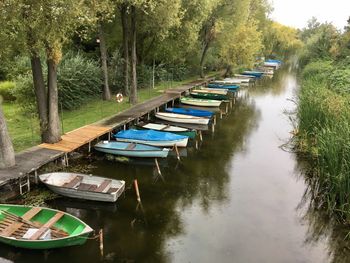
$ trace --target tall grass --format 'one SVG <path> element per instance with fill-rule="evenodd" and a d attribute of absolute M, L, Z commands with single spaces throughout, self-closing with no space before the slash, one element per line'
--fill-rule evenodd
<path fill-rule="evenodd" d="M 336 214 L 342 219 L 350 223 L 350 102 L 350 94 L 340 94 L 333 90 L 326 78 L 322 77 L 318 79 L 317 74 L 304 77 L 302 84 L 302 88 L 299 95 L 298 115 L 299 121 L 299 131 L 297 137 L 297 145 L 299 152 L 303 153 L 312 158 L 312 176 L 315 177 L 313 190 L 313 194 L 318 200 L 320 205 L 327 209 L 330 214 Z"/>

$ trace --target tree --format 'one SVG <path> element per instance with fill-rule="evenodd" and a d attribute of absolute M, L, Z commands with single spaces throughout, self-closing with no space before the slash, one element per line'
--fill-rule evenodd
<path fill-rule="evenodd" d="M 2 99 L 0 95 L 0 169 L 10 167 L 15 165 L 15 156 L 13 146 L 10 137 L 8 133 L 7 127 L 4 115 L 2 110 L 1 101 Z"/>
<path fill-rule="evenodd" d="M 57 73 L 57 68 L 62 56 L 62 47 L 73 33 L 82 25 L 96 23 L 96 10 L 82 1 L 58 0 L 5 0 L 0 3 L 1 12 L 0 25 L 4 31 L 11 32 L 7 37 L 11 39 L 13 43 L 22 45 L 24 53 L 30 57 L 31 61 L 34 88 L 38 107 L 38 111 L 40 122 L 41 137 L 43 142 L 54 143 L 60 140 L 60 124 L 58 110 Z M 47 70 L 47 83 L 45 84 L 41 60 L 41 54 L 45 54 Z"/>

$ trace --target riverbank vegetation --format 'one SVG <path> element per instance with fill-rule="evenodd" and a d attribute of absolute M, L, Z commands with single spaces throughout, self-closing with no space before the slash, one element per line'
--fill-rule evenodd
<path fill-rule="evenodd" d="M 251 68 L 259 57 L 282 58 L 287 54 L 296 50 L 300 45 L 296 30 L 274 22 L 269 18 L 272 8 L 267 0 L 153 1 L 131 1 L 109 0 L 87 2 L 62 0 L 29 1 L 17 0 L 5 0 L 0 3 L 0 58 L 2 62 L 0 66 L 0 94 L 5 100 L 4 108 L 11 135 L 17 150 L 36 144 L 39 136 L 42 142 L 53 143 L 59 141 L 61 134 L 78 127 L 67 123 L 67 116 L 72 116 L 91 109 L 90 105 L 100 105 L 102 111 L 111 114 L 118 112 L 109 109 L 124 108 L 141 101 L 150 94 L 158 95 L 156 85 L 172 86 L 186 79 L 196 76 L 204 77 L 208 72 L 225 70 L 227 75 L 243 68 Z M 123 93 L 125 101 L 118 106 L 112 103 L 113 94 Z M 98 116 L 105 118 L 106 114 L 95 114 L 95 117 L 87 118 L 86 122 L 95 121 Z M 107 101 L 99 104 L 99 100 Z"/>
<path fill-rule="evenodd" d="M 297 148 L 299 152 L 312 159 L 312 170 L 309 178 L 312 185 L 309 189 L 316 207 L 324 207 L 330 215 L 334 215 L 343 222 L 350 223 L 350 26 L 350 18 L 348 27 L 342 32 L 336 29 L 331 23 L 319 23 L 314 18 L 300 34 L 305 44 L 300 56 L 302 85 L 299 96 L 298 115 L 299 122 L 297 137 Z"/>

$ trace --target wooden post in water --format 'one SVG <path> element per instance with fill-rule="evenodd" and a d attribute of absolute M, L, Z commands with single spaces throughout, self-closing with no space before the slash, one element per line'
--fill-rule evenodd
<path fill-rule="evenodd" d="M 103 236 L 103 229 L 100 229 L 99 232 L 99 244 L 100 242 L 99 246 L 100 250 L 100 254 L 103 259 L 104 255 L 104 251 Z"/>
<path fill-rule="evenodd" d="M 157 170 L 157 171 L 160 176 L 162 175 L 161 172 L 157 158 L 155 158 L 155 163 Z"/>
<path fill-rule="evenodd" d="M 213 120 L 214 125 L 216 125 L 216 115 L 214 115 Z"/>
<path fill-rule="evenodd" d="M 200 141 L 203 141 L 202 133 L 201 129 L 198 133 L 199 133 L 199 137 Z"/>
<path fill-rule="evenodd" d="M 139 191 L 137 179 L 134 180 L 134 184 L 137 200 L 140 204 L 141 200 Z"/>
<path fill-rule="evenodd" d="M 177 157 L 177 158 L 180 162 L 180 156 L 177 145 L 175 144 L 174 143 L 174 147 Z"/>

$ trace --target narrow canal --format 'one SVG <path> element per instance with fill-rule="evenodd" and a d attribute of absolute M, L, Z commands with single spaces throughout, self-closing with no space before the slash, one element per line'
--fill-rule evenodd
<path fill-rule="evenodd" d="M 54 202 L 52 206 L 66 211 L 78 216 L 95 229 L 104 228 L 104 261 L 109 262 L 225 262 L 260 263 L 331 262 L 331 252 L 327 236 L 314 236 L 309 221 L 305 218 L 306 210 L 302 205 L 304 192 L 306 188 L 298 163 L 294 154 L 281 149 L 281 145 L 287 141 L 293 128 L 285 111 L 294 111 L 295 105 L 292 100 L 297 89 L 296 76 L 291 68 L 285 68 L 272 79 L 240 92 L 239 98 L 231 113 L 218 121 L 214 135 L 207 131 L 197 151 L 194 146 L 187 148 L 187 156 L 182 158 L 181 162 L 177 162 L 175 157 L 166 160 L 161 165 L 163 177 L 157 177 L 153 165 L 134 163 L 130 164 L 101 159 L 84 161 L 89 173 L 125 180 L 128 187 L 124 196 L 115 205 L 75 201 L 65 199 Z M 90 239 L 84 246 L 67 248 L 49 251 L 25 251 L 1 245 L 0 254 L 0 262 L 101 262 L 98 242 Z M 143 207 L 138 207 L 133 189 L 131 185 L 134 178 L 138 179 Z"/>

